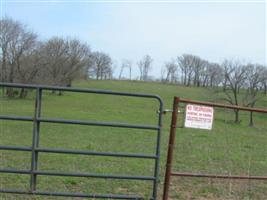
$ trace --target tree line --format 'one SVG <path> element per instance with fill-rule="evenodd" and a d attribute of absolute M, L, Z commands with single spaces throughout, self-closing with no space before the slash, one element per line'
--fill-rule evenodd
<path fill-rule="evenodd" d="M 103 52 L 96 51 L 92 51 L 89 45 L 86 43 L 74 38 L 53 37 L 44 41 L 39 39 L 38 35 L 27 27 L 25 24 L 7 17 L 4 17 L 0 22 L 1 27 L 0 32 L 0 82 L 36 84 L 45 84 L 59 86 L 71 86 L 74 79 L 88 79 L 88 78 L 100 80 L 107 79 L 114 79 L 114 72 L 115 66 L 113 61 L 109 55 Z M 155 79 L 151 75 L 153 60 L 149 54 L 144 56 L 134 65 L 139 74 L 135 79 L 141 81 L 160 81 L 164 83 L 180 84 L 185 86 L 206 87 L 212 88 L 219 93 L 223 93 L 223 95 L 219 95 L 222 100 L 234 105 L 241 105 L 253 107 L 262 96 L 267 94 L 267 71 L 266 66 L 252 63 L 241 63 L 239 60 L 227 59 L 220 63 L 210 62 L 195 55 L 187 54 L 183 54 L 165 63 L 162 67 L 160 79 Z M 121 63 L 119 70 L 118 79 L 127 79 L 132 80 L 132 74 L 134 63 L 130 60 L 124 59 Z M 8 96 L 12 97 L 17 95 L 22 98 L 27 97 L 27 90 L 21 89 L 18 94 L 10 88 L 3 92 Z M 238 111 L 236 111 L 236 121 L 239 121 Z M 128 72 L 126 76 L 124 72 Z"/>
<path fill-rule="evenodd" d="M 89 45 L 74 38 L 53 37 L 45 41 L 39 40 L 38 35 L 29 29 L 26 25 L 7 17 L 0 20 L 1 25 L 0 34 L 0 82 L 38 84 L 45 84 L 61 86 L 71 86 L 73 80 L 79 78 L 85 78 L 90 77 L 98 79 L 106 79 L 112 77 L 112 61 L 108 54 L 101 52 L 92 52 Z M 12 89 L 6 89 L 6 95 L 10 97 L 16 95 Z M 27 94 L 27 90 L 21 90 L 19 96 L 24 98 Z"/>
<path fill-rule="evenodd" d="M 205 87 L 213 88 L 216 98 L 213 100 L 226 102 L 232 105 L 250 107 L 254 107 L 257 101 L 267 95 L 267 68 L 263 65 L 252 63 L 243 63 L 235 59 L 225 59 L 221 64 L 213 63 L 191 54 L 183 54 L 182 56 L 178 56 L 177 58 L 165 63 L 161 76 L 161 81 L 167 83 L 178 83 L 186 86 Z M 239 111 L 234 109 L 235 115 L 235 122 L 237 123 L 240 121 L 239 116 Z M 251 111 L 250 116 L 250 125 L 253 125 L 253 114 Z"/>
<path fill-rule="evenodd" d="M 161 73 L 161 81 L 169 83 L 178 83 L 186 86 L 207 87 L 216 87 L 221 86 L 225 89 L 231 80 L 239 77 L 232 77 L 233 73 L 239 74 L 239 71 L 250 72 L 258 73 L 257 82 L 257 87 L 263 90 L 266 94 L 267 86 L 266 82 L 267 78 L 266 74 L 267 72 L 266 66 L 258 64 L 248 63 L 244 64 L 237 60 L 231 59 L 225 59 L 222 63 L 218 63 L 210 62 L 199 57 L 194 55 L 188 54 L 184 54 L 177 57 L 177 58 L 165 63 Z M 241 73 L 240 76 L 245 79 L 250 77 L 248 73 Z M 241 84 L 241 86 L 248 87 L 244 80 L 244 84 Z"/>

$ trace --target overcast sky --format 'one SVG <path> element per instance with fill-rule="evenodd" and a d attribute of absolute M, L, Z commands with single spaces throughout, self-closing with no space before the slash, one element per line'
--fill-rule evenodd
<path fill-rule="evenodd" d="M 102 3 L 66 1 L 54 3 L 42 1 L 35 3 L 28 1 L 15 1 L 1 0 L 1 16 L 8 16 L 27 24 L 29 28 L 33 30 L 39 34 L 42 41 L 53 36 L 67 36 L 76 37 L 88 43 L 93 51 L 103 51 L 109 54 L 119 65 L 122 59 L 130 59 L 135 64 L 143 55 L 148 54 L 154 59 L 152 75 L 159 77 L 161 68 L 165 62 L 184 53 L 188 53 L 197 55 L 205 59 L 215 62 L 220 62 L 225 58 L 238 58 L 250 62 L 266 63 L 266 6 L 264 2 L 224 3 L 206 3 L 202 2 L 196 3 L 184 3 L 178 2 L 166 3 L 160 2 L 154 3 L 150 2 L 144 3 L 110 3 L 100 2 Z M 136 66 L 133 74 L 137 76 L 138 70 Z"/>

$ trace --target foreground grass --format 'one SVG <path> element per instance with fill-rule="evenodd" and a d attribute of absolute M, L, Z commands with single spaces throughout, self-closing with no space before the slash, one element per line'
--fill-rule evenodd
<path fill-rule="evenodd" d="M 230 121 L 234 118 L 233 113 L 222 109 L 215 111 L 215 123 L 212 131 L 178 128 L 177 132 L 174 165 L 174 171 L 248 175 L 267 175 L 267 130 L 266 115 L 260 114 L 255 114 L 255 127 L 248 127 L 248 113 L 241 113 L 241 124 L 235 124 Z M 62 96 L 56 96 L 45 92 L 43 100 L 42 116 L 58 118 L 130 123 L 137 124 L 146 124 L 155 125 L 157 121 L 157 115 L 158 105 L 156 101 L 142 99 L 115 97 L 104 95 L 94 95 L 66 93 Z M 62 148 L 88 150 L 107 152 L 145 153 L 150 154 L 154 152 L 156 139 L 155 131 L 150 131 L 68 125 L 61 125 L 41 123 L 40 147 Z M 171 189 L 171 199 L 264 199 L 267 195 L 267 183 L 262 181 L 241 181 L 189 178 L 173 178 Z M 123 159 L 104 157 L 51 154 L 40 153 L 39 170 L 56 170 L 72 172 L 84 172 L 110 174 L 152 175 L 153 169 L 153 162 L 140 159 Z M 38 189 L 52 191 L 67 191 L 91 193 L 139 194 L 147 198 L 151 195 L 152 182 L 134 181 L 113 181 L 88 178 L 54 177 L 38 176 Z M 173 95 L 185 98 L 210 101 L 214 98 L 211 91 L 207 89 L 181 87 L 173 85 L 165 85 L 158 83 L 149 83 L 118 81 L 90 81 L 86 82 L 77 82 L 74 87 L 80 87 L 118 91 L 159 94 L 163 99 L 166 108 L 171 108 Z M 32 123 L 20 122 L 0 121 L 0 145 L 9 145 L 30 146 L 32 135 Z M 34 98 L 30 97 L 23 100 L 1 98 L 0 107 L 1 115 L 33 116 Z M 9 151 L 0 151 L 0 168 L 30 169 L 30 153 L 21 153 Z M 159 197 L 161 197 L 165 166 L 170 118 L 170 113 L 164 116 L 164 124 L 162 138 Z M 28 190 L 29 176 L 0 174 L 0 182 L 1 188 L 20 188 Z M 56 199 L 51 197 L 38 197 L 0 194 L 0 199 Z M 258 103 L 258 107 L 267 107 L 267 97 Z M 179 127 L 183 124 L 183 112 L 179 117 Z"/>

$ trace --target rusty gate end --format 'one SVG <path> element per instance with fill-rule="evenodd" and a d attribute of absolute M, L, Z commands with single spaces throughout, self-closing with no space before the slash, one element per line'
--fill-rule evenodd
<path fill-rule="evenodd" d="M 267 115 L 267 110 L 256 108 L 252 108 L 244 107 L 233 105 L 229 105 L 216 103 L 197 101 L 192 100 L 188 99 L 183 99 L 178 97 L 174 97 L 173 101 L 172 118 L 171 122 L 168 149 L 166 167 L 164 184 L 163 193 L 163 200 L 168 200 L 171 178 L 172 176 L 181 177 L 196 177 L 209 178 L 232 179 L 240 179 L 263 180 L 267 180 L 267 176 L 245 176 L 231 175 L 209 174 L 199 174 L 193 173 L 177 172 L 173 172 L 172 169 L 172 165 L 173 157 L 175 142 L 177 124 L 179 105 L 179 103 L 187 103 L 199 105 L 210 106 L 215 107 L 235 110 L 239 110 L 251 112 L 266 113 Z"/>

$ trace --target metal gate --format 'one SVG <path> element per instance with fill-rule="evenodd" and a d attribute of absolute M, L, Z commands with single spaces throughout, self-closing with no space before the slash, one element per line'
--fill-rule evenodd
<path fill-rule="evenodd" d="M 32 147 L 20 146 L 0 146 L 0 150 L 5 150 L 27 152 L 31 152 L 31 168 L 27 170 L 3 169 L 0 166 L 0 173 L 23 174 L 30 175 L 29 190 L 25 191 L 17 189 L 0 188 L 0 193 L 11 193 L 18 194 L 39 195 L 61 196 L 70 197 L 97 198 L 120 199 L 143 199 L 144 197 L 136 195 L 96 194 L 73 193 L 61 192 L 54 192 L 40 191 L 36 190 L 38 176 L 59 176 L 82 177 L 90 177 L 104 179 L 119 179 L 143 181 L 150 181 L 153 185 L 153 190 L 150 199 L 157 200 L 157 186 L 159 178 L 159 168 L 160 148 L 162 121 L 162 117 L 163 103 L 160 97 L 156 95 L 127 93 L 98 90 L 84 89 L 78 89 L 63 87 L 58 87 L 34 85 L 18 84 L 0 83 L 0 87 L 13 88 L 18 88 L 31 89 L 36 91 L 34 116 L 24 116 L 26 117 L 0 115 L 0 120 L 7 120 L 33 122 Z M 54 90 L 81 93 L 87 93 L 96 94 L 111 95 L 140 98 L 147 98 L 153 100 L 157 100 L 159 105 L 158 120 L 157 125 L 153 125 L 129 124 L 92 121 L 69 120 L 54 118 L 42 118 L 41 113 L 42 91 L 52 91 Z M 155 130 L 156 145 L 156 149 L 154 150 L 154 154 L 137 154 L 106 152 L 101 152 L 78 150 L 45 148 L 39 146 L 39 140 L 40 124 L 43 122 L 47 123 L 70 124 L 92 126 L 113 127 L 122 128 L 151 130 Z M 126 174 L 122 175 L 106 174 L 82 173 L 74 172 L 70 173 L 58 171 L 42 171 L 38 170 L 38 152 L 47 153 L 53 153 L 70 154 L 83 155 L 106 156 L 128 158 L 150 159 L 154 160 L 153 172 L 153 176 L 131 176 Z"/>
<path fill-rule="evenodd" d="M 208 106 L 227 109 L 236 110 L 246 111 L 251 112 L 266 113 L 267 115 L 267 110 L 261 109 L 252 108 L 221 104 L 207 102 L 195 101 L 187 99 L 183 99 L 178 97 L 174 97 L 173 104 L 172 115 L 172 119 L 170 129 L 170 131 L 168 149 L 165 177 L 164 186 L 163 196 L 163 200 L 168 200 L 170 185 L 171 178 L 172 176 L 181 177 L 196 177 L 209 178 L 232 179 L 240 179 L 263 180 L 267 181 L 267 176 L 246 176 L 232 175 L 210 174 L 202 174 L 183 172 L 176 172 L 172 171 L 172 166 L 175 143 L 175 142 L 177 123 L 179 107 L 179 103 L 191 104 L 198 105 Z"/>

